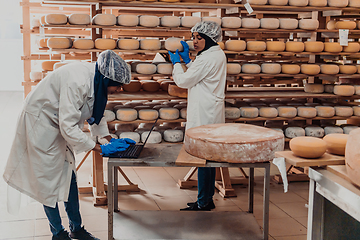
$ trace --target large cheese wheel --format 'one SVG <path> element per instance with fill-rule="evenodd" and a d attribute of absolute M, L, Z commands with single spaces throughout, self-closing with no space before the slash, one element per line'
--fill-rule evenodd
<path fill-rule="evenodd" d="M 246 48 L 246 42 L 243 40 L 227 40 L 225 43 L 225 49 L 229 50 L 230 51 L 244 51 Z"/>
<path fill-rule="evenodd" d="M 247 3 L 255 5 L 266 5 L 268 0 L 247 0 Z"/>
<path fill-rule="evenodd" d="M 281 67 L 281 72 L 285 74 L 296 74 L 300 73 L 300 69 L 301 70 L 299 65 L 295 64 L 283 64 Z"/>
<path fill-rule="evenodd" d="M 319 41 L 308 41 L 304 43 L 306 53 L 307 52 L 322 52 L 324 48 L 324 43 Z"/>
<path fill-rule="evenodd" d="M 299 21 L 299 27 L 300 29 L 311 30 L 315 30 L 319 28 L 319 21 L 315 19 L 302 19 L 300 20 Z"/>
<path fill-rule="evenodd" d="M 333 107 L 329 106 L 315 106 L 315 107 L 317 111 L 317 116 L 322 117 L 333 117 L 335 114 L 335 109 Z"/>
<path fill-rule="evenodd" d="M 109 26 L 116 25 L 117 19 L 116 21 L 116 16 L 112 14 L 98 14 L 94 16 L 92 20 L 95 25 Z"/>
<path fill-rule="evenodd" d="M 325 42 L 324 45 L 324 51 L 327 52 L 340 52 L 342 51 L 342 47 L 339 42 Z"/>
<path fill-rule="evenodd" d="M 316 64 L 302 64 L 301 67 L 301 73 L 309 75 L 315 75 L 320 73 L 320 66 Z"/>
<path fill-rule="evenodd" d="M 305 128 L 305 135 L 308 136 L 320 138 L 324 137 L 325 133 L 324 134 L 324 129 L 322 127 L 316 126 L 308 126 L 306 127 Z"/>
<path fill-rule="evenodd" d="M 259 109 L 256 107 L 241 107 L 240 110 L 241 117 L 248 118 L 254 118 L 258 117 L 259 113 Z"/>
<path fill-rule="evenodd" d="M 217 23 L 221 26 L 222 21 L 220 17 L 204 17 L 203 16 L 202 21 L 212 21 Z"/>
<path fill-rule="evenodd" d="M 271 74 L 279 74 L 281 71 L 281 65 L 278 63 L 263 63 L 261 66 L 261 71 L 262 73 Z"/>
<path fill-rule="evenodd" d="M 64 49 L 71 48 L 72 46 L 72 40 L 70 38 L 62 37 L 52 37 L 48 39 L 47 44 L 48 48 L 60 49 Z"/>
<path fill-rule="evenodd" d="M 303 7 L 301 6 L 306 6 L 308 5 L 308 1 L 310 0 L 289 0 L 289 5 L 294 6 L 298 6 Z"/>
<path fill-rule="evenodd" d="M 93 49 L 95 45 L 93 40 L 91 39 L 78 38 L 73 40 L 73 47 L 77 49 Z"/>
<path fill-rule="evenodd" d="M 273 118 L 278 116 L 278 110 L 274 107 L 262 107 L 259 109 L 259 113 L 260 117 Z"/>
<path fill-rule="evenodd" d="M 138 25 L 139 23 L 139 17 L 137 15 L 133 15 L 123 14 L 125 15 L 120 15 L 117 17 L 117 21 L 118 25 L 122 26 L 133 27 Z"/>
<path fill-rule="evenodd" d="M 223 28 L 240 28 L 241 26 L 241 18 L 237 17 L 224 17 L 221 19 L 222 23 L 221 23 Z"/>
<path fill-rule="evenodd" d="M 324 85 L 322 84 L 308 83 L 304 85 L 304 91 L 308 93 L 323 93 L 324 91 Z"/>
<path fill-rule="evenodd" d="M 161 26 L 170 27 L 179 27 L 181 23 L 180 17 L 176 16 L 163 16 L 162 18 L 161 16 L 160 22 Z"/>
<path fill-rule="evenodd" d="M 247 28 L 252 29 L 259 28 L 260 26 L 260 20 L 256 18 L 242 18 L 242 28 Z"/>
<path fill-rule="evenodd" d="M 345 151 L 346 145 L 348 138 L 349 135 L 345 134 L 327 134 L 323 139 L 326 143 L 326 148 L 329 153 L 343 156 L 345 155 Z"/>
<path fill-rule="evenodd" d="M 135 71 L 140 74 L 154 74 L 156 71 L 156 65 L 151 63 L 147 63 L 143 62 L 142 64 L 141 62 L 136 64 L 135 65 Z"/>
<path fill-rule="evenodd" d="M 60 25 L 65 24 L 67 23 L 68 19 L 68 18 L 65 14 L 55 13 L 53 14 L 48 14 L 45 16 L 45 20 L 46 24 Z"/>
<path fill-rule="evenodd" d="M 119 49 L 130 50 L 134 50 L 139 49 L 140 45 L 139 41 L 136 39 L 118 39 L 117 41 L 117 45 Z"/>
<path fill-rule="evenodd" d="M 160 83 L 156 82 L 158 81 L 150 80 L 143 80 L 141 81 L 142 85 L 142 89 L 147 92 L 155 92 L 159 91 L 160 87 Z"/>
<path fill-rule="evenodd" d="M 227 74 L 239 74 L 241 71 L 241 65 L 238 63 L 227 63 Z"/>
<path fill-rule="evenodd" d="M 354 86 L 348 85 L 335 85 L 334 88 L 334 93 L 335 95 L 344 96 L 351 96 L 355 94 L 355 90 Z"/>
<path fill-rule="evenodd" d="M 279 21 L 279 27 L 282 29 L 294 29 L 298 28 L 298 21 L 297 19 L 285 18 L 280 18 Z"/>
<path fill-rule="evenodd" d="M 243 64 L 241 68 L 243 73 L 253 74 L 257 74 L 261 72 L 261 68 L 260 65 L 256 64 Z"/>
<path fill-rule="evenodd" d="M 179 115 L 180 113 L 178 109 L 174 108 L 160 108 L 159 111 L 159 115 L 161 119 L 172 120 L 178 119 L 180 115 Z"/>
<path fill-rule="evenodd" d="M 356 28 L 356 22 L 354 21 L 337 21 L 335 24 L 335 29 L 347 29 L 352 30 Z"/>
<path fill-rule="evenodd" d="M 138 112 L 134 109 L 128 108 L 121 108 L 116 111 L 116 116 L 118 120 L 123 121 L 132 121 L 136 120 L 138 116 Z"/>
<path fill-rule="evenodd" d="M 139 17 L 139 23 L 141 26 L 148 27 L 156 27 L 160 25 L 160 21 L 159 17 L 155 16 L 143 15 Z"/>
<path fill-rule="evenodd" d="M 303 52 L 305 47 L 303 42 L 301 42 L 287 41 L 285 47 L 286 51 L 291 52 Z"/>
<path fill-rule="evenodd" d="M 348 136 L 345 149 L 345 161 L 346 171 L 349 178 L 352 182 L 358 186 L 360 186 L 360 173 L 359 158 L 360 150 L 359 146 L 360 138 L 360 129 L 354 129 Z"/>
<path fill-rule="evenodd" d="M 172 37 L 167 39 L 166 38 L 165 45 L 165 49 L 170 51 L 172 52 L 176 52 L 176 50 L 180 50 L 178 51 L 181 52 L 183 51 L 183 47 L 181 43 L 182 39 L 180 38 L 176 38 Z"/>
<path fill-rule="evenodd" d="M 334 107 L 335 109 L 335 115 L 338 116 L 345 117 L 349 117 L 353 115 L 353 108 L 349 106 L 336 106 Z"/>
<path fill-rule="evenodd" d="M 91 21 L 90 15 L 81 13 L 74 13 L 69 16 L 68 20 L 70 24 L 79 25 L 88 25 L 92 22 Z"/>
<path fill-rule="evenodd" d="M 41 65 L 43 70 L 46 71 L 52 71 L 53 69 L 54 64 L 55 64 L 61 61 L 58 61 L 51 60 L 49 61 L 43 61 Z"/>
<path fill-rule="evenodd" d="M 144 131 L 141 135 L 141 141 L 144 142 L 145 142 L 146 138 L 147 139 L 147 143 L 157 144 L 162 142 L 162 137 L 161 133 L 156 131 L 152 131 L 151 134 L 149 131 Z M 150 135 L 148 134 L 150 133 Z M 148 136 L 148 140 L 147 138 Z"/>
<path fill-rule="evenodd" d="M 266 49 L 266 42 L 262 41 L 249 41 L 246 43 L 246 47 L 248 51 L 265 51 Z"/>
<path fill-rule="evenodd" d="M 348 4 L 348 0 L 328 0 L 328 6 L 335 7 L 346 7 Z"/>
<path fill-rule="evenodd" d="M 260 19 L 260 27 L 266 29 L 275 29 L 279 28 L 279 19 L 275 18 L 264 18 Z"/>
<path fill-rule="evenodd" d="M 168 75 L 172 73 L 173 67 L 171 63 L 160 63 L 158 64 L 157 65 L 157 72 L 160 74 L 166 74 Z"/>
<path fill-rule="evenodd" d="M 117 40 L 113 39 L 97 38 L 95 41 L 95 48 L 97 49 L 106 50 L 111 49 L 115 49 L 116 47 L 116 41 Z"/>
<path fill-rule="evenodd" d="M 197 157 L 213 161 L 226 162 L 258 162 L 271 161 L 274 157 L 275 151 L 282 151 L 284 147 L 284 138 L 283 134 L 277 131 L 263 127 L 255 126 L 250 124 L 232 123 L 226 124 L 215 124 L 205 125 L 188 129 L 185 133 L 185 138 L 184 142 L 185 150 L 190 154 Z"/>
<path fill-rule="evenodd" d="M 144 120 L 154 120 L 158 118 L 159 114 L 157 110 L 151 109 L 142 109 L 138 111 L 139 119 Z"/>
<path fill-rule="evenodd" d="M 310 159 L 314 158 L 318 158 L 322 156 L 326 151 L 326 143 L 324 140 L 314 137 L 306 136 L 302 136 L 304 137 L 297 137 L 290 140 L 289 145 L 290 148 L 293 153 L 298 156 L 305 158 L 310 158 Z"/>
<path fill-rule="evenodd" d="M 297 113 L 297 109 L 295 107 L 287 106 L 280 106 L 278 107 L 277 108 L 279 117 L 291 118 L 296 117 Z"/>
<path fill-rule="evenodd" d="M 185 17 L 181 17 L 181 26 L 184 27 L 189 27 L 189 28 L 193 27 L 196 23 L 201 22 L 201 17 L 189 16 L 183 16 Z"/>
<path fill-rule="evenodd" d="M 136 80 L 131 80 L 129 84 L 126 84 L 122 85 L 123 90 L 127 92 L 136 92 L 140 91 L 141 87 L 141 85 L 140 81 Z"/>
<path fill-rule="evenodd" d="M 225 107 L 225 118 L 228 119 L 236 119 L 240 118 L 241 112 L 240 114 L 240 109 L 236 107 Z"/>
<path fill-rule="evenodd" d="M 43 38 L 39 40 L 38 43 L 39 47 L 42 48 L 47 48 L 48 47 L 47 44 L 48 38 Z"/>
<path fill-rule="evenodd" d="M 345 52 L 356 53 L 360 51 L 360 44 L 357 42 L 350 42 L 349 41 L 348 46 L 343 46 L 343 52 Z"/>
<path fill-rule="evenodd" d="M 338 65 L 334 64 L 321 64 L 320 66 L 320 70 L 322 74 L 332 74 L 330 75 L 338 74 L 340 69 Z"/>
<path fill-rule="evenodd" d="M 339 65 L 340 73 L 345 74 L 355 74 L 357 71 L 357 67 L 354 65 Z"/>
<path fill-rule="evenodd" d="M 311 6 L 322 7 L 327 6 L 327 0 L 309 0 L 309 5 Z"/>
<path fill-rule="evenodd" d="M 266 44 L 266 50 L 268 51 L 279 52 L 283 52 L 285 49 L 285 43 L 282 41 L 267 41 Z"/>
<path fill-rule="evenodd" d="M 140 42 L 140 48 L 144 50 L 160 50 L 161 48 L 161 43 L 159 39 L 141 39 Z"/>
<path fill-rule="evenodd" d="M 308 107 L 302 106 L 304 107 L 298 107 L 297 109 L 299 118 L 300 117 L 309 118 L 313 118 L 317 116 L 317 112 L 315 107 Z"/>
<path fill-rule="evenodd" d="M 268 0 L 268 2 L 270 5 L 283 6 L 287 5 L 288 4 L 288 0 Z"/>
<path fill-rule="evenodd" d="M 298 127 L 294 126 L 296 127 L 287 127 L 284 132 L 284 133 L 287 138 L 292 138 L 290 139 L 295 138 L 305 136 L 305 131 L 302 127 Z"/>
<path fill-rule="evenodd" d="M 187 98 L 187 89 L 178 87 L 179 86 L 173 85 L 169 85 L 168 88 L 168 93 L 170 96 L 174 96 L 182 98 Z"/>

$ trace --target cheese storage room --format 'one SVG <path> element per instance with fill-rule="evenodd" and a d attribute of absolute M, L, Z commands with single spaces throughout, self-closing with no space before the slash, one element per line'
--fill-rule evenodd
<path fill-rule="evenodd" d="M 360 240 L 360 71 L 360 0 L 58 0 L 20 0 L 15 4 L 9 4 L 2 20 L 0 35 L 6 60 L 2 65 L 4 83 L 1 92 L 2 150 L 3 154 L 1 190 L 0 239 L 43 240 L 131 239 L 302 240 Z"/>

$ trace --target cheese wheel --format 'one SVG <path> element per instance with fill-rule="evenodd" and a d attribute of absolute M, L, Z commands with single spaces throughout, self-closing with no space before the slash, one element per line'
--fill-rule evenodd
<path fill-rule="evenodd" d="M 281 71 L 281 65 L 277 63 L 263 63 L 261 66 L 261 71 L 262 73 L 271 74 L 279 74 Z"/>
<path fill-rule="evenodd" d="M 190 40 L 185 42 L 188 44 L 190 52 L 191 51 L 195 51 L 194 44 L 193 46 L 193 42 L 194 41 Z"/>
<path fill-rule="evenodd" d="M 239 74 L 241 71 L 241 65 L 238 63 L 227 63 L 227 74 Z"/>
<path fill-rule="evenodd" d="M 30 79 L 33 81 L 38 81 L 42 79 L 43 78 L 42 74 L 43 76 L 42 72 L 32 71 L 30 73 Z"/>
<path fill-rule="evenodd" d="M 240 28 L 241 26 L 241 18 L 239 17 L 223 17 L 221 20 L 221 26 L 224 28 Z"/>
<path fill-rule="evenodd" d="M 289 145 L 289 147 L 294 154 L 295 155 L 300 157 L 313 159 L 314 158 L 318 158 L 322 156 L 326 151 L 326 142 L 323 140 L 315 137 L 307 136 L 300 136 L 302 137 L 297 137 L 290 140 Z"/>
<path fill-rule="evenodd" d="M 350 134 L 350 132 L 354 130 L 360 128 L 357 126 L 344 126 L 343 128 L 344 134 Z"/>
<path fill-rule="evenodd" d="M 125 14 L 123 15 L 119 15 L 117 18 L 117 24 L 121 26 L 134 27 L 138 25 L 139 25 L 139 17 L 136 15 L 131 15 Z"/>
<path fill-rule="evenodd" d="M 157 144 L 162 142 L 162 138 L 161 133 L 156 131 L 152 131 L 151 134 L 149 131 L 146 131 L 141 134 L 141 141 L 144 142 L 145 142 L 145 141 L 148 136 L 147 142 L 148 143 Z M 148 138 L 149 132 L 150 134 L 150 135 Z"/>
<path fill-rule="evenodd" d="M 176 38 L 173 37 L 166 39 L 165 44 L 165 49 L 172 52 L 176 52 L 176 50 L 180 50 L 178 51 L 181 52 L 183 51 L 183 47 L 181 43 L 182 39 L 180 38 Z"/>
<path fill-rule="evenodd" d="M 161 48 L 161 43 L 159 39 L 141 39 L 140 42 L 140 49 L 147 50 L 160 50 Z"/>
<path fill-rule="evenodd" d="M 287 41 L 285 47 L 286 51 L 291 52 L 303 52 L 305 47 L 303 42 L 301 42 Z"/>
<path fill-rule="evenodd" d="M 285 43 L 282 41 L 267 41 L 266 44 L 266 50 L 268 51 L 279 52 L 283 52 L 285 49 Z"/>
<path fill-rule="evenodd" d="M 48 38 L 43 38 L 39 40 L 38 43 L 39 47 L 43 48 L 47 48 L 48 47 L 47 44 Z"/>
<path fill-rule="evenodd" d="M 334 107 L 335 109 L 335 115 L 338 116 L 345 117 L 349 117 L 353 115 L 353 108 L 349 106 L 336 106 Z"/>
<path fill-rule="evenodd" d="M 305 136 L 305 130 L 303 128 L 299 127 L 287 127 L 285 130 L 284 135 L 288 138 L 295 138 Z"/>
<path fill-rule="evenodd" d="M 360 85 L 356 85 L 354 86 L 355 92 L 356 95 L 360 95 Z"/>
<path fill-rule="evenodd" d="M 95 45 L 93 40 L 91 39 L 78 38 L 73 40 L 73 47 L 77 49 L 84 49 L 88 50 L 89 49 L 93 49 Z"/>
<path fill-rule="evenodd" d="M 352 30 L 356 28 L 356 22 L 354 21 L 337 21 L 335 24 L 335 29 L 347 29 Z"/>
<path fill-rule="evenodd" d="M 319 21 L 315 19 L 302 19 L 300 20 L 299 21 L 299 27 L 300 29 L 311 30 L 315 30 L 319 28 Z"/>
<path fill-rule="evenodd" d="M 116 41 L 117 40 L 113 39 L 97 38 L 95 41 L 95 48 L 97 49 L 106 50 L 111 49 L 109 50 L 114 49 L 116 48 Z"/>
<path fill-rule="evenodd" d="M 316 64 L 302 64 L 301 67 L 301 73 L 309 75 L 315 75 L 320 73 L 320 66 Z"/>
<path fill-rule="evenodd" d="M 45 17 L 45 23 L 48 24 L 58 25 L 67 24 L 68 18 L 65 14 L 55 13 L 53 14 L 47 14 Z"/>
<path fill-rule="evenodd" d="M 345 52 L 356 53 L 360 51 L 360 44 L 357 42 L 350 42 L 349 41 L 348 46 L 343 46 L 343 52 Z"/>
<path fill-rule="evenodd" d="M 322 84 L 308 83 L 304 85 L 304 91 L 308 93 L 323 93 L 324 91 L 324 85 Z"/>
<path fill-rule="evenodd" d="M 348 6 L 351 7 L 360 7 L 360 1 L 358 0 L 349 0 Z"/>
<path fill-rule="evenodd" d="M 337 126 L 328 126 L 324 127 L 325 136 L 326 135 L 327 135 L 335 133 L 339 134 L 343 134 L 343 129 L 341 127 Z"/>
<path fill-rule="evenodd" d="M 332 74 L 330 75 L 338 74 L 340 70 L 339 66 L 335 64 L 321 64 L 320 66 L 320 70 L 322 74 Z"/>
<path fill-rule="evenodd" d="M 241 22 L 242 26 L 242 28 L 244 28 L 255 29 L 260 27 L 260 20 L 256 18 L 242 18 Z"/>
<path fill-rule="evenodd" d="M 158 118 L 159 114 L 157 110 L 151 109 L 142 109 L 138 111 L 139 119 L 144 120 L 154 120 Z"/>
<path fill-rule="evenodd" d="M 292 6 L 301 6 L 299 7 L 303 6 L 307 6 L 308 5 L 308 1 L 310 0 L 289 0 L 289 5 Z"/>
<path fill-rule="evenodd" d="M 162 18 L 161 16 L 160 22 L 161 26 L 170 27 L 179 27 L 181 23 L 180 17 L 176 16 L 163 16 Z"/>
<path fill-rule="evenodd" d="M 183 16 L 185 17 L 181 17 L 181 26 L 184 27 L 192 28 L 196 23 L 201 22 L 201 17 L 189 16 Z"/>
<path fill-rule="evenodd" d="M 313 118 L 317 116 L 317 112 L 315 107 L 307 107 L 303 106 L 305 107 L 298 107 L 297 109 L 299 118 L 300 117 L 309 118 Z"/>
<path fill-rule="evenodd" d="M 106 121 L 106 122 L 110 122 L 115 120 L 116 118 L 116 117 L 115 113 L 111 110 L 105 110 L 104 113 L 104 117 Z"/>
<path fill-rule="evenodd" d="M 327 52 L 340 52 L 342 51 L 342 47 L 339 42 L 325 42 L 324 45 L 324 51 Z"/>
<path fill-rule="evenodd" d="M 119 134 L 119 138 L 128 138 L 133 140 L 137 143 L 141 142 L 140 141 L 140 134 L 136 132 L 123 132 Z"/>
<path fill-rule="evenodd" d="M 259 115 L 260 117 L 273 118 L 278 116 L 278 110 L 274 107 L 261 107 L 259 110 Z"/>
<path fill-rule="evenodd" d="M 249 41 L 246 43 L 246 47 L 248 51 L 265 51 L 266 49 L 266 42 L 262 41 Z"/>
<path fill-rule="evenodd" d="M 255 5 L 266 5 L 268 0 L 247 0 L 247 3 Z"/>
<path fill-rule="evenodd" d="M 43 61 L 41 65 L 43 70 L 46 71 L 53 71 L 53 68 L 54 64 L 59 62 L 61 61 L 57 61 L 51 60 L 49 61 Z"/>
<path fill-rule="evenodd" d="M 160 85 L 157 81 L 149 80 L 143 80 L 141 81 L 142 85 L 142 89 L 147 92 L 155 92 L 159 91 L 160 87 Z"/>
<path fill-rule="evenodd" d="M 168 88 L 168 93 L 170 96 L 174 96 L 183 98 L 187 98 L 187 89 L 183 88 L 179 88 L 178 86 L 174 85 L 169 85 Z"/>
<path fill-rule="evenodd" d="M 270 5 L 283 6 L 287 5 L 288 4 L 288 0 L 268 0 L 268 2 Z"/>
<path fill-rule="evenodd" d="M 159 111 L 159 115 L 161 119 L 170 120 L 174 120 L 179 118 L 179 114 L 180 114 L 179 110 L 175 108 L 160 108 Z"/>
<path fill-rule="evenodd" d="M 155 64 L 149 63 L 137 63 L 135 68 L 137 73 L 142 74 L 153 74 L 156 72 L 156 68 L 157 69 Z"/>
<path fill-rule="evenodd" d="M 109 26 L 116 25 L 117 19 L 116 21 L 116 16 L 112 14 L 97 14 L 93 17 L 92 21 L 94 25 Z"/>
<path fill-rule="evenodd" d="M 244 51 L 246 48 L 246 42 L 242 40 L 227 40 L 225 43 L 225 49 L 229 50 L 230 51 Z"/>
<path fill-rule="evenodd" d="M 297 19 L 285 18 L 280 18 L 279 21 L 279 27 L 282 29 L 294 29 L 298 28 L 298 21 Z"/>
<path fill-rule="evenodd" d="M 136 92 L 140 91 L 141 87 L 141 85 L 140 81 L 136 80 L 131 80 L 129 84 L 126 84 L 122 85 L 122 87 L 125 92 Z"/>
<path fill-rule="evenodd" d="M 279 106 L 281 107 L 277 107 L 278 115 L 280 117 L 291 118 L 296 117 L 297 113 L 297 109 L 295 107 L 287 106 Z"/>
<path fill-rule="evenodd" d="M 309 0 L 309 6 L 311 6 L 322 7 L 327 6 L 327 0 Z"/>
<path fill-rule="evenodd" d="M 240 109 L 236 107 L 225 107 L 225 118 L 228 119 L 236 119 L 240 118 Z"/>
<path fill-rule="evenodd" d="M 279 28 L 279 19 L 275 18 L 264 18 L 260 19 L 260 27 L 266 29 L 275 29 Z"/>
<path fill-rule="evenodd" d="M 138 112 L 134 109 L 126 108 L 121 108 L 116 111 L 116 118 L 121 121 L 132 121 L 136 120 L 138 116 Z"/>
<path fill-rule="evenodd" d="M 335 109 L 333 107 L 329 106 L 315 106 L 315 107 L 317 111 L 317 116 L 322 117 L 333 117 L 335 114 Z"/>
<path fill-rule="evenodd" d="M 304 43 L 306 53 L 307 52 L 314 52 L 319 53 L 317 52 L 322 52 L 324 48 L 324 43 L 319 41 L 308 41 Z"/>
<path fill-rule="evenodd" d="M 327 134 L 323 139 L 326 143 L 326 149 L 329 153 L 343 156 L 345 155 L 345 151 L 347 140 L 349 135 L 345 134 Z"/>
<path fill-rule="evenodd" d="M 165 130 L 163 134 L 163 137 L 166 142 L 170 142 L 174 143 L 178 142 L 182 142 L 184 137 L 184 134 L 182 130 L 176 130 L 168 129 L 170 130 Z"/>
<path fill-rule="evenodd" d="M 70 24 L 79 25 L 88 25 L 92 22 L 91 21 L 90 15 L 81 13 L 76 13 L 69 15 L 69 16 L 68 20 Z"/>
<path fill-rule="evenodd" d="M 281 67 L 281 72 L 285 74 L 296 74 L 300 73 L 300 66 L 296 64 L 283 64 Z"/>
<path fill-rule="evenodd" d="M 160 63 L 158 64 L 157 65 L 157 72 L 160 74 L 166 74 L 168 75 L 172 73 L 173 67 L 171 63 Z"/>
<path fill-rule="evenodd" d="M 139 23 L 141 26 L 148 27 L 156 27 L 160 25 L 160 21 L 159 17 L 155 16 L 143 15 L 139 17 Z"/>
<path fill-rule="evenodd" d="M 353 106 L 353 115 L 358 116 L 360 116 L 360 106 Z"/>
<path fill-rule="evenodd" d="M 64 49 L 71 48 L 72 46 L 72 40 L 70 38 L 62 37 L 52 37 L 48 39 L 47 44 L 48 48 L 60 49 Z"/>
<path fill-rule="evenodd" d="M 160 84 L 160 88 L 164 91 L 168 92 L 168 86 L 171 84 L 175 84 L 174 81 L 169 80 L 167 81 L 162 81 Z"/>
<path fill-rule="evenodd" d="M 118 39 L 117 41 L 117 45 L 119 49 L 130 50 L 134 50 L 139 49 L 140 45 L 139 41 L 136 39 Z"/>
<path fill-rule="evenodd" d="M 187 108 L 183 108 L 180 110 L 180 114 L 181 118 L 186 119 L 187 113 Z"/>
<path fill-rule="evenodd" d="M 217 43 L 220 47 L 223 51 L 225 48 L 225 44 L 222 42 L 217 42 Z"/>
<path fill-rule="evenodd" d="M 354 65 L 341 65 L 339 66 L 340 72 L 340 73 L 345 74 L 353 74 L 357 73 L 357 67 Z"/>
<path fill-rule="evenodd" d="M 259 109 L 255 107 L 241 107 L 240 110 L 241 117 L 248 118 L 254 118 L 258 117 L 259 113 Z"/>
<path fill-rule="evenodd" d="M 355 94 L 355 90 L 354 86 L 348 85 L 335 85 L 334 88 L 334 93 L 335 95 L 344 96 L 351 96 Z"/>
<path fill-rule="evenodd" d="M 331 84 L 327 84 L 325 85 L 324 86 L 324 92 L 329 93 L 333 93 L 334 91 L 334 86 L 336 85 Z"/>
<path fill-rule="evenodd" d="M 243 65 L 242 65 L 241 69 L 243 73 L 253 74 L 257 74 L 261 72 L 261 67 L 257 64 L 245 64 Z"/>
<path fill-rule="evenodd" d="M 333 7 L 346 7 L 348 4 L 348 0 L 328 0 L 328 6 Z"/>
<path fill-rule="evenodd" d="M 335 26 L 336 22 L 335 20 L 331 20 L 327 22 L 326 27 L 328 30 L 335 30 Z"/>
<path fill-rule="evenodd" d="M 316 126 L 308 126 L 304 128 L 305 132 L 305 136 L 315 137 L 320 138 L 324 137 L 325 133 L 324 134 L 324 129 L 322 127 Z"/>
<path fill-rule="evenodd" d="M 202 21 L 211 21 L 215 22 L 219 24 L 220 27 L 222 22 L 222 21 L 220 17 L 202 17 Z"/>

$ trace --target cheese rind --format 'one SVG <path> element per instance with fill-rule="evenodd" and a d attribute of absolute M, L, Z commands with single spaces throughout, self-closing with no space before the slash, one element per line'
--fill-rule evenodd
<path fill-rule="evenodd" d="M 159 91 L 160 87 L 160 84 L 158 82 L 151 80 L 143 80 L 141 81 L 142 85 L 142 89 L 147 92 L 155 92 Z"/>
<path fill-rule="evenodd" d="M 328 6 L 335 7 L 346 7 L 348 4 L 348 0 L 328 0 Z"/>
<path fill-rule="evenodd" d="M 353 115 L 353 108 L 349 106 L 336 106 L 334 107 L 335 109 L 335 115 L 338 116 L 345 117 L 349 117 Z"/>
<path fill-rule="evenodd" d="M 157 65 L 157 72 L 160 74 L 165 74 L 169 75 L 172 74 L 173 67 L 171 63 L 160 63 L 158 64 Z"/>
<path fill-rule="evenodd" d="M 311 6 L 322 7 L 327 6 L 327 0 L 309 0 L 309 6 Z"/>
<path fill-rule="evenodd" d="M 292 152 L 296 155 L 300 157 L 313 159 L 314 158 L 318 158 L 322 156 L 326 151 L 326 142 L 323 140 L 315 137 L 307 136 L 303 136 L 301 137 L 297 137 L 290 140 L 289 145 L 290 148 Z"/>
<path fill-rule="evenodd" d="M 296 117 L 297 113 L 297 109 L 295 107 L 287 106 L 280 106 L 278 107 L 277 108 L 279 117 L 293 118 Z"/>
<path fill-rule="evenodd" d="M 140 134 L 136 132 L 123 132 L 119 134 L 119 138 L 128 138 L 133 140 L 137 143 L 141 142 L 140 141 Z"/>
<path fill-rule="evenodd" d="M 345 74 L 353 74 L 357 73 L 357 67 L 354 65 L 339 65 L 339 67 L 340 73 Z"/>
<path fill-rule="evenodd" d="M 288 0 L 268 0 L 268 2 L 270 5 L 283 6 L 287 5 L 288 4 Z"/>
<path fill-rule="evenodd" d="M 222 21 L 220 17 L 202 17 L 202 21 L 212 21 L 218 23 L 221 27 Z"/>
<path fill-rule="evenodd" d="M 152 131 L 147 141 L 147 143 L 150 143 L 157 144 L 162 142 L 162 138 L 161 133 L 156 131 Z M 141 141 L 144 142 L 145 142 L 146 139 L 149 134 L 149 131 L 144 131 L 141 135 Z"/>
<path fill-rule="evenodd" d="M 136 80 L 131 80 L 129 84 L 126 84 L 122 85 L 123 90 L 127 92 L 136 92 L 140 91 L 141 87 L 141 85 L 140 81 Z"/>
<path fill-rule="evenodd" d="M 342 47 L 339 42 L 325 42 L 324 45 L 324 51 L 327 52 L 340 52 L 342 51 Z"/>
<path fill-rule="evenodd" d="M 309 126 L 305 127 L 305 135 L 308 136 L 313 137 L 320 138 L 324 137 L 325 133 L 324 134 L 324 129 L 322 127 L 316 126 Z"/>
<path fill-rule="evenodd" d="M 259 109 L 259 113 L 260 117 L 273 118 L 278 116 L 278 110 L 274 107 L 262 107 Z"/>

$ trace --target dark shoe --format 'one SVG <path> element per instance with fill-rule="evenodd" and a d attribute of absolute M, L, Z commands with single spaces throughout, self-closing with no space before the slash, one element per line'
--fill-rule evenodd
<path fill-rule="evenodd" d="M 211 210 L 208 206 L 208 205 L 204 207 L 200 207 L 197 203 L 196 201 L 194 204 L 186 208 L 180 209 L 180 211 L 211 211 Z"/>
<path fill-rule="evenodd" d="M 84 240 L 100 240 L 100 239 L 95 237 L 90 233 L 85 230 L 83 226 L 79 231 L 73 232 L 70 233 L 70 235 L 71 239 Z"/>
<path fill-rule="evenodd" d="M 213 201 L 210 202 L 205 206 L 211 209 L 215 209 L 215 206 Z M 189 207 L 195 204 L 196 203 L 198 202 L 190 202 L 186 204 L 188 205 L 186 206 L 190 206 Z"/>
<path fill-rule="evenodd" d="M 54 235 L 52 236 L 52 240 L 71 240 L 71 239 L 68 232 L 65 230 L 64 230 L 59 233 L 60 234 Z"/>

